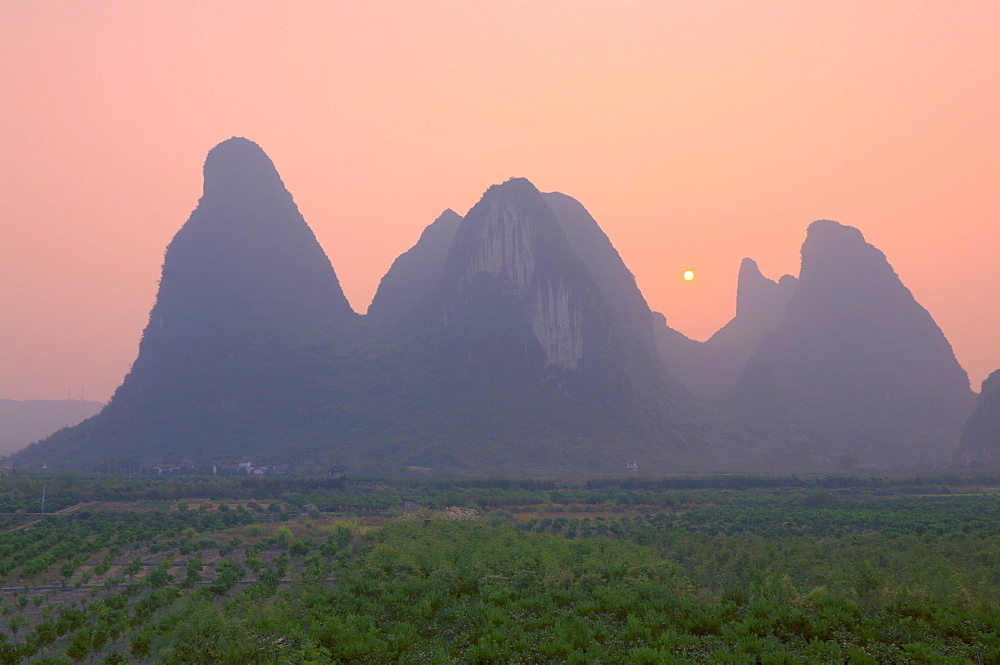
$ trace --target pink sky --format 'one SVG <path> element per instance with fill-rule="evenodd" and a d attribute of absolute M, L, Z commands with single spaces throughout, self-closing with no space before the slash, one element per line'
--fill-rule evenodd
<path fill-rule="evenodd" d="M 363 313 L 387 267 L 445 207 L 464 214 L 488 186 L 518 175 L 581 200 L 608 233 L 652 307 L 688 336 L 703 339 L 732 317 L 739 260 L 750 255 L 770 278 L 798 271 L 798 251 L 810 221 L 826 217 L 860 228 L 945 331 L 976 389 L 987 373 L 1000 367 L 1000 21 L 1000 3 L 919 1 L 756 2 L 408 1 L 79 2 L 12 0 L 0 4 L 0 212 L 0 397 L 18 399 L 109 398 L 132 362 L 155 295 L 164 248 L 198 202 L 204 156 L 213 145 L 235 134 L 255 140 L 267 151 L 328 255 L 354 308 Z M 698 273 L 691 283 L 680 278 L 686 268 Z"/>

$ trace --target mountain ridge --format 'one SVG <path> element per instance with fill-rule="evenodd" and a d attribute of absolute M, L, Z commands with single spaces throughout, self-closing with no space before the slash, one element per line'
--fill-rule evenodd
<path fill-rule="evenodd" d="M 213 148 L 205 159 L 203 197 L 166 249 L 160 287 L 131 370 L 101 414 L 28 447 L 15 458 L 22 464 L 92 464 L 113 459 L 185 458 L 205 460 L 252 456 L 319 469 L 336 461 L 362 473 L 397 474 L 416 467 L 440 474 L 496 473 L 513 474 L 622 473 L 630 461 L 649 473 L 849 468 L 851 464 L 934 463 L 954 457 L 960 428 L 973 408 L 968 379 L 935 321 L 902 283 L 882 252 L 865 241 L 861 230 L 823 219 L 806 230 L 800 276 L 768 280 L 749 257 L 739 265 L 736 316 L 705 342 L 687 339 L 650 310 L 631 272 L 602 228 L 578 200 L 558 192 L 541 193 L 528 179 L 514 178 L 490 187 L 463 217 L 447 208 L 388 269 L 365 316 L 351 311 L 332 265 L 267 155 L 253 142 L 235 136 Z"/>
<path fill-rule="evenodd" d="M 826 219 L 811 223 L 802 247 L 802 270 L 780 326 L 763 335 L 738 384 L 723 400 L 733 403 L 756 404 L 757 415 L 792 431 L 802 454 L 815 457 L 831 456 L 867 463 L 889 464 L 903 460 L 941 465 L 952 458 L 962 423 L 971 409 L 972 394 L 967 377 L 938 325 L 901 281 L 881 251 L 866 242 L 860 230 Z M 770 394 L 770 406 L 759 401 Z"/>

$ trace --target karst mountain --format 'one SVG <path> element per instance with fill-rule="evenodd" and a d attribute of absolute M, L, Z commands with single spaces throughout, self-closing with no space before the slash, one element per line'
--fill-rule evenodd
<path fill-rule="evenodd" d="M 330 263 L 266 154 L 256 143 L 235 137 L 211 149 L 204 164 L 204 192 L 197 206 L 166 249 L 158 293 L 141 340 L 137 360 L 101 414 L 24 452 L 23 459 L 70 465 L 89 460 L 170 458 L 237 457 L 247 454 L 287 457 L 315 436 L 316 425 L 343 400 L 336 377 L 341 370 L 339 337 L 349 336 L 357 322 Z"/>
<path fill-rule="evenodd" d="M 205 162 L 204 197 L 167 248 L 160 288 L 133 367 L 107 407 L 98 416 L 23 451 L 20 462 L 70 466 L 109 460 L 187 459 L 199 464 L 243 456 L 319 467 L 334 462 L 377 474 L 417 469 L 445 473 L 569 473 L 575 470 L 620 471 L 634 457 L 664 471 L 690 467 L 697 454 L 688 441 L 695 417 L 685 393 L 663 373 L 652 346 L 648 307 L 610 242 L 578 202 L 561 195 L 542 195 L 528 180 L 516 179 L 491 188 L 464 218 L 446 210 L 390 268 L 366 317 L 359 317 L 349 308 L 333 269 L 267 156 L 255 143 L 235 137 L 212 149 Z M 609 282 L 598 285 L 589 265 Z"/>
<path fill-rule="evenodd" d="M 463 217 L 448 208 L 430 225 L 425 228 L 415 245 L 397 258 L 382 279 L 367 312 L 368 318 L 381 322 L 397 320 L 416 305 L 442 281 L 444 274 L 444 265 Z"/>
<path fill-rule="evenodd" d="M 964 466 L 979 467 L 1000 465 L 1000 369 L 991 373 L 983 382 L 973 412 L 963 429 L 956 458 L 957 463 Z"/>
<path fill-rule="evenodd" d="M 784 461 L 835 458 L 847 469 L 857 464 L 943 464 L 950 460 L 973 399 L 968 378 L 939 327 L 903 284 L 881 251 L 866 242 L 860 230 L 827 219 L 811 223 L 801 251 L 801 271 L 778 327 L 763 334 L 735 387 L 723 399 L 738 410 L 741 430 L 766 434 L 779 443 L 775 457 Z"/>
<path fill-rule="evenodd" d="M 737 284 L 736 311 L 735 317 L 704 342 L 694 341 L 668 326 L 664 315 L 657 313 L 655 329 L 657 349 L 668 372 L 694 393 L 708 397 L 717 397 L 734 385 L 742 373 L 747 361 L 756 350 L 763 335 L 779 327 L 782 323 L 797 280 L 792 275 L 786 275 L 776 282 L 763 276 L 754 260 L 744 257 L 739 269 Z"/>
<path fill-rule="evenodd" d="M 654 469 L 690 468 L 695 455 L 688 442 L 694 415 L 685 393 L 666 378 L 653 350 L 648 308 L 612 246 L 580 204 L 562 195 L 543 195 L 527 180 L 518 178 L 490 188 L 463 218 L 444 263 L 440 282 L 394 324 L 410 376 L 420 377 L 422 383 L 398 391 L 408 413 L 420 414 L 408 424 L 408 437 L 393 437 L 382 448 L 389 457 L 404 438 L 411 442 L 405 447 L 406 466 L 433 469 L 479 468 L 504 472 L 565 473 L 576 471 L 623 471 L 628 461 L 641 456 Z M 609 270 L 624 270 L 626 291 L 609 282 L 598 282 L 594 275 Z M 546 200 L 555 198 L 560 206 L 558 218 Z M 639 308 L 638 314 L 621 305 L 624 300 Z M 413 420 L 422 423 L 414 432 Z"/>
<path fill-rule="evenodd" d="M 352 312 L 330 263 L 267 155 L 252 141 L 233 137 L 210 150 L 204 166 L 204 194 L 166 250 L 160 286 L 134 364 L 108 405 L 97 415 L 29 447 L 15 457 L 18 464 L 81 469 L 115 461 L 189 460 L 198 467 L 246 456 L 314 472 L 336 462 L 358 473 L 561 475 L 623 473 L 631 461 L 648 473 L 856 468 L 865 465 L 940 464 L 955 458 L 960 431 L 973 407 L 968 380 L 940 329 L 901 282 L 884 256 L 854 228 L 826 220 L 811 224 L 803 247 L 800 276 L 769 280 L 749 258 L 738 269 L 736 317 L 704 343 L 685 338 L 649 307 L 613 243 L 579 201 L 559 192 L 543 193 L 523 177 L 492 186 L 464 216 L 446 209 L 388 269 L 365 316 Z M 981 428 L 977 415 L 966 428 L 961 460 L 982 459 Z"/>

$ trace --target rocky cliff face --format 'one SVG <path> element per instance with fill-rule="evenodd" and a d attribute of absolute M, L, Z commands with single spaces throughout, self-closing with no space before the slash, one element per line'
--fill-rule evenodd
<path fill-rule="evenodd" d="M 962 465 L 973 466 L 994 466 L 1000 464 L 1000 369 L 991 373 L 983 383 L 973 412 L 963 429 L 955 462 Z"/>
<path fill-rule="evenodd" d="M 456 291 L 461 297 L 472 292 L 476 283 L 486 277 L 491 279 L 503 296 L 522 303 L 526 319 L 544 355 L 545 365 L 563 369 L 575 369 L 584 353 L 583 325 L 585 301 L 592 301 L 596 296 L 594 284 L 580 260 L 571 254 L 571 249 L 555 218 L 535 187 L 525 179 L 512 179 L 501 185 L 492 187 L 466 216 L 466 224 L 459 229 L 455 251 L 450 258 L 452 274 L 457 276 Z"/>
<path fill-rule="evenodd" d="M 542 195 L 568 241 L 573 252 L 585 265 L 602 296 L 606 308 L 622 331 L 620 335 L 623 342 L 641 345 L 646 353 L 653 347 L 650 310 L 631 273 L 608 237 L 583 205 L 574 198 L 558 192 L 550 192 Z"/>
<path fill-rule="evenodd" d="M 628 459 L 642 460 L 647 469 L 688 468 L 694 456 L 686 436 L 691 428 L 690 405 L 665 378 L 650 344 L 649 314 L 631 276 L 605 236 L 579 203 L 561 195 L 543 195 L 525 179 L 514 179 L 490 188 L 467 214 L 457 232 L 440 286 L 406 319 L 411 344 L 404 356 L 421 376 L 436 377 L 432 390 L 425 384 L 419 392 L 422 417 L 434 424 L 421 431 L 404 455 L 412 465 L 439 468 L 444 464 L 473 465 L 487 457 L 497 470 L 513 466 L 541 473 L 565 472 L 571 469 L 620 471 Z M 466 446 L 442 445 L 444 427 L 468 422 Z M 633 290 L 622 293 L 595 277 L 609 272 Z M 638 302 L 642 307 L 630 313 L 614 299 Z M 418 401 L 415 392 L 402 397 L 409 404 Z"/>
<path fill-rule="evenodd" d="M 572 287 L 562 280 L 555 282 L 547 281 L 541 285 L 539 291 L 532 293 L 530 311 L 530 325 L 545 354 L 546 366 L 554 366 L 564 369 L 576 369 L 584 351 L 583 328 L 583 312 L 578 298 Z"/>
<path fill-rule="evenodd" d="M 462 217 L 448 208 L 432 224 L 425 228 L 416 244 L 397 258 L 381 281 L 366 315 L 371 319 L 380 322 L 395 321 L 406 314 L 435 288 L 439 285 L 444 275 L 444 263 L 450 251 Z"/>
<path fill-rule="evenodd" d="M 959 430 L 972 406 L 968 379 L 939 327 L 903 284 L 880 251 L 865 241 L 858 229 L 827 220 L 812 223 L 803 246 L 800 277 L 780 325 L 762 337 L 734 394 L 759 403 L 762 395 L 772 395 L 769 418 L 792 433 L 800 449 L 814 456 L 837 456 L 863 463 L 940 463 L 951 458 Z M 769 409 L 757 404 L 755 418 Z"/>

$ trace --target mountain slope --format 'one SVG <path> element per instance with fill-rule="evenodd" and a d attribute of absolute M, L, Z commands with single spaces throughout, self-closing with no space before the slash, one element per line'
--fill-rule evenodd
<path fill-rule="evenodd" d="M 266 154 L 252 141 L 233 137 L 210 150 L 204 166 L 204 196 L 167 248 L 159 290 L 133 367 L 105 410 L 96 418 L 28 449 L 21 456 L 23 462 L 71 463 L 87 459 L 261 455 L 280 456 L 285 448 L 316 437 L 316 418 L 324 419 L 344 399 L 338 383 L 338 350 L 357 322 L 330 264 Z"/>
<path fill-rule="evenodd" d="M 801 274 L 780 326 L 763 336 L 737 387 L 727 397 L 727 403 L 742 411 L 747 430 L 778 432 L 795 449 L 787 454 L 801 454 L 808 458 L 884 464 L 940 463 L 951 458 L 959 430 L 971 408 L 972 395 L 966 373 L 957 362 L 949 344 L 929 313 L 919 305 L 892 269 L 882 252 L 866 242 L 859 230 L 827 220 L 813 222 L 802 247 Z"/>
<path fill-rule="evenodd" d="M 740 267 L 738 279 L 736 316 L 703 343 L 690 339 L 667 326 L 665 318 L 658 320 L 655 330 L 657 346 L 661 358 L 668 371 L 693 393 L 710 397 L 717 397 L 734 385 L 743 371 L 746 361 L 752 356 L 764 334 L 777 328 L 781 323 L 795 288 L 796 278 L 786 275 L 778 282 L 767 279 L 761 274 L 757 265 L 752 259 L 744 258 Z"/>
<path fill-rule="evenodd" d="M 984 381 L 973 412 L 963 429 L 955 462 L 965 465 L 997 465 L 1000 461 L 1000 369 L 990 374 Z"/>
<path fill-rule="evenodd" d="M 382 279 L 372 302 L 367 311 L 367 317 L 382 322 L 396 320 L 407 312 L 439 284 L 444 275 L 444 265 L 462 218 L 451 209 L 447 209 L 430 225 L 425 228 L 416 244 L 397 258 Z"/>
<path fill-rule="evenodd" d="M 543 199 L 555 217 L 573 252 L 586 266 L 610 314 L 622 329 L 624 339 L 645 346 L 644 352 L 653 349 L 651 312 L 635 281 L 634 275 L 629 270 L 608 237 L 582 204 L 574 198 L 558 192 L 542 193 Z"/>
<path fill-rule="evenodd" d="M 438 378 L 422 388 L 419 399 L 431 423 L 405 454 L 408 465 L 438 468 L 445 465 L 540 472 L 623 470 L 626 461 L 637 457 L 662 470 L 694 458 L 686 440 L 688 421 L 677 423 L 678 413 L 690 416 L 683 394 L 665 381 L 652 349 L 643 342 L 651 337 L 649 324 L 633 331 L 622 309 L 608 306 L 609 300 L 542 195 L 528 180 L 514 179 L 490 188 L 464 218 L 446 262 L 442 283 L 404 322 L 411 337 L 407 357 L 420 368 L 416 374 Z M 467 426 L 463 445 L 441 444 L 454 439 L 456 422 Z M 640 360 L 636 354 L 644 347 L 647 355 Z"/>
<path fill-rule="evenodd" d="M 69 399 L 63 400 L 18 400 L 0 399 L 0 455 L 9 455 L 33 442 L 48 436 L 59 429 L 73 426 L 98 413 L 105 406 L 99 402 Z"/>

